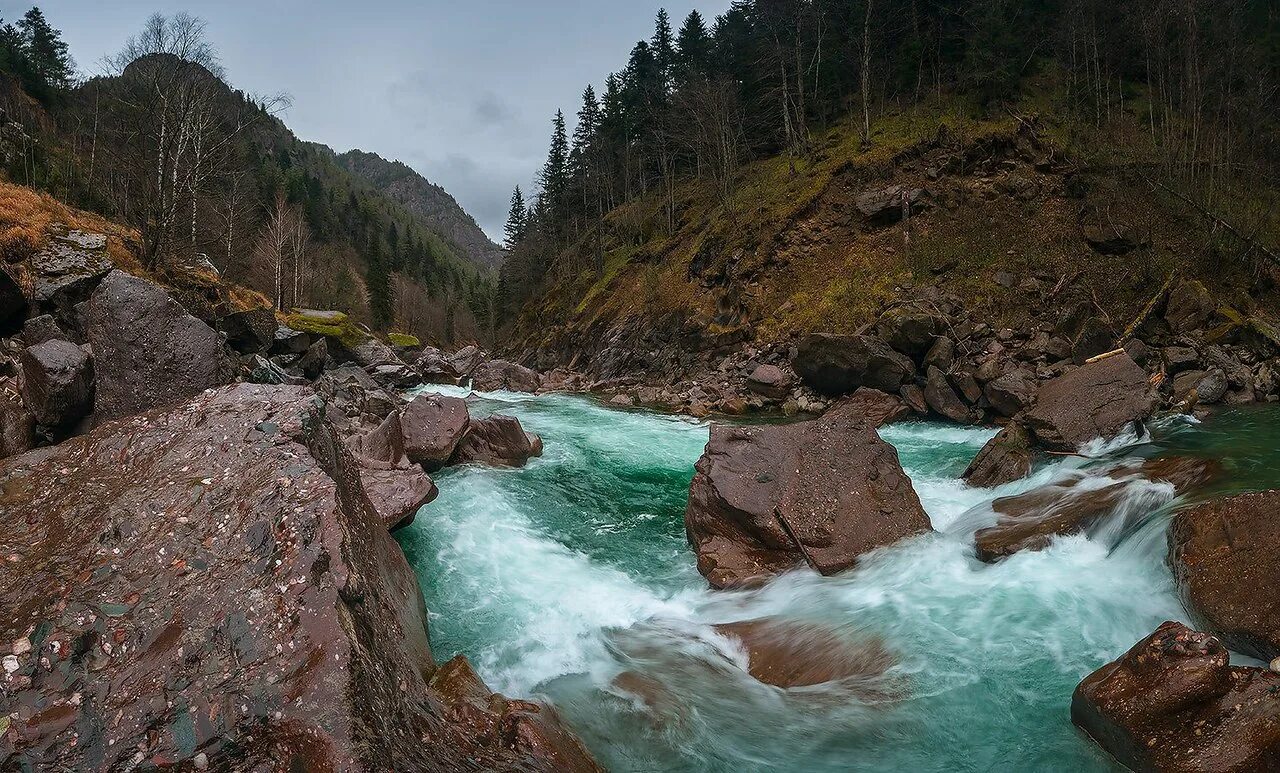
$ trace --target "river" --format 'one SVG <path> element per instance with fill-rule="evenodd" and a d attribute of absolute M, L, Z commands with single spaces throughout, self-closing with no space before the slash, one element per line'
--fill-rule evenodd
<path fill-rule="evenodd" d="M 1082 487 L 1111 482 L 1108 472 L 1119 458 L 1165 452 L 1222 458 L 1233 491 L 1277 484 L 1276 410 L 1233 410 L 1201 426 L 1185 420 L 1164 423 L 1149 438 L 1126 438 L 1038 469 L 1033 478 L 992 492 L 967 488 L 958 476 L 993 431 L 927 423 L 895 425 L 881 432 L 899 453 L 937 532 L 878 551 L 845 576 L 826 578 L 798 571 L 755 591 L 713 592 L 698 573 L 682 527 L 688 485 L 709 433 L 706 424 L 643 411 L 618 411 L 579 396 L 494 393 L 472 402 L 472 414 L 511 413 L 544 438 L 547 453 L 521 471 L 460 467 L 436 476 L 442 495 L 397 536 L 421 579 L 430 614 L 432 646 L 439 660 L 464 652 L 492 688 L 512 696 L 549 698 L 605 766 L 614 771 L 742 772 L 747 771 L 1110 771 L 1115 763 L 1073 728 L 1067 715 L 1071 693 L 1083 675 L 1112 660 L 1168 619 L 1186 619 L 1165 564 L 1165 530 L 1174 494 L 1169 486 L 1133 480 L 1116 515 L 1086 535 L 1057 540 L 1049 549 L 986 566 L 973 557 L 973 532 L 994 522 L 992 499 L 1065 478 L 1083 478 Z M 857 685 L 834 684 L 784 691 L 753 680 L 744 669 L 745 654 L 711 625 L 767 617 L 823 625 L 848 642 L 880 644 L 895 656 L 890 672 Z M 641 674 L 660 689 L 646 704 L 616 682 L 620 674 Z"/>

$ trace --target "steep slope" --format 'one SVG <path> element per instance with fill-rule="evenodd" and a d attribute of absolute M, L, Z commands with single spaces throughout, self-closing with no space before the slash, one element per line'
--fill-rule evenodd
<path fill-rule="evenodd" d="M 404 163 L 385 159 L 378 155 L 356 149 L 340 155 L 338 159 L 347 170 L 367 181 L 377 189 L 402 205 L 428 228 L 440 235 L 454 247 L 459 255 L 482 269 L 496 270 L 501 264 L 503 257 L 502 249 L 489 239 L 474 220 L 445 189 L 431 182 Z"/>

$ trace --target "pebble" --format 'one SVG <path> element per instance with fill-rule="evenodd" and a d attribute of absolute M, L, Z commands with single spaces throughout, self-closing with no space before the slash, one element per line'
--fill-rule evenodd
<path fill-rule="evenodd" d="M 6 655 L 1 662 L 6 675 L 14 673 L 20 669 L 20 663 L 16 655 Z"/>
<path fill-rule="evenodd" d="M 15 641 L 12 648 L 13 655 L 18 656 L 25 654 L 32 649 L 31 642 L 25 637 Z"/>
<path fill-rule="evenodd" d="M 194 767 L 198 770 L 206 770 L 209 763 L 207 753 L 201 752 L 194 757 L 193 762 Z"/>
<path fill-rule="evenodd" d="M 1269 667 L 1270 671 L 1276 673 L 1280 673 L 1280 658 L 1276 658 L 1270 662 Z"/>

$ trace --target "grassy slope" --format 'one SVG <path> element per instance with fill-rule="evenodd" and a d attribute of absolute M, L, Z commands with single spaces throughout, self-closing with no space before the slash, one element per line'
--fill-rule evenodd
<path fill-rule="evenodd" d="M 939 282 L 997 318 L 1017 317 L 1020 295 L 994 282 L 996 272 L 1080 277 L 1093 291 L 1101 311 L 1121 329 L 1175 269 L 1206 282 L 1228 303 L 1250 306 L 1258 292 L 1255 274 L 1237 259 L 1242 247 L 1216 235 L 1191 210 L 1117 168 L 1143 164 L 1147 147 L 1140 123 L 1141 103 L 1130 104 L 1133 120 L 1117 122 L 1106 136 L 1091 131 L 1086 143 L 1073 127 L 1046 119 L 1036 122 L 1036 136 L 1062 160 L 1053 176 L 1019 168 L 1015 173 L 1036 183 L 1044 192 L 1026 201 L 1003 191 L 1006 170 L 986 175 L 951 174 L 934 183 L 924 175 L 932 141 L 945 124 L 952 150 L 1013 141 L 1021 124 L 1012 112 L 995 119 L 981 118 L 954 100 L 884 117 L 877 122 L 870 147 L 864 149 L 855 131 L 838 127 L 819 139 L 811 159 L 769 158 L 743 168 L 730 202 L 720 205 L 705 185 L 685 184 L 677 190 L 678 224 L 673 236 L 664 234 L 660 197 L 651 196 L 611 213 L 604 272 L 564 277 L 527 307 L 517 326 L 517 338 L 539 346 L 564 329 L 584 331 L 635 313 L 653 317 L 686 309 L 710 331 L 749 323 L 759 339 L 769 341 L 811 331 L 851 331 L 870 321 L 908 285 Z M 940 194 L 940 207 L 911 221 L 911 228 L 868 229 L 849 211 L 855 194 L 893 184 L 920 185 Z M 1099 255 L 1082 239 L 1079 220 L 1085 210 L 1098 222 L 1118 223 L 1150 246 L 1120 257 Z M 1276 192 L 1252 190 L 1222 215 L 1261 225 L 1263 235 L 1280 236 Z M 1055 115 L 1050 90 L 1032 94 L 1016 112 L 1020 115 Z M 1064 189 L 1073 176 L 1085 182 L 1087 195 L 1067 194 Z M 698 278 L 691 278 L 690 265 L 705 265 Z M 913 164 L 917 151 L 927 157 Z"/>

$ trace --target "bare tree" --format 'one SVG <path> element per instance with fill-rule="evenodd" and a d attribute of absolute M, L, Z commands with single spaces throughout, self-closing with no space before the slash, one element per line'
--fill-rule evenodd
<path fill-rule="evenodd" d="M 286 293 L 287 289 L 291 290 L 292 304 L 297 305 L 301 303 L 303 280 L 309 265 L 310 232 L 304 216 L 298 207 L 289 204 L 283 194 L 278 194 L 259 235 L 254 252 L 255 263 L 260 272 L 265 270 L 270 272 L 274 300 L 277 309 L 284 309 L 289 298 Z"/>

